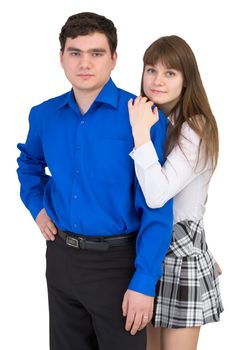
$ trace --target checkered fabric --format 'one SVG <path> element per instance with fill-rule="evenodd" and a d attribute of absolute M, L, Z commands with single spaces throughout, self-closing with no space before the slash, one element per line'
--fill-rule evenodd
<path fill-rule="evenodd" d="M 157 286 L 157 296 L 155 300 L 155 313 L 153 321 L 154 327 L 158 326 L 168 328 L 182 328 L 198 326 L 211 322 L 219 321 L 220 314 L 223 310 L 219 287 L 218 274 L 216 270 L 216 261 L 208 249 L 205 239 L 205 235 L 203 227 L 200 221 L 196 222 L 186 220 L 178 223 L 173 226 L 173 239 L 164 261 L 163 272 L 163 276 Z"/>

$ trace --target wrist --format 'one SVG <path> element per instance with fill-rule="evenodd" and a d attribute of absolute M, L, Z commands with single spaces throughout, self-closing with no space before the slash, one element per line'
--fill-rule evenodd
<path fill-rule="evenodd" d="M 144 130 L 140 129 L 142 130 L 133 130 L 133 135 L 135 147 L 136 149 L 140 147 L 142 145 L 150 141 L 151 141 L 150 132 L 150 130 Z"/>

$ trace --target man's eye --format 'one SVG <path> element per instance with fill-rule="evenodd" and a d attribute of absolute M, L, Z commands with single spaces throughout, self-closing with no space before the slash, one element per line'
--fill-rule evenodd
<path fill-rule="evenodd" d="M 80 53 L 78 52 L 71 52 L 71 54 L 70 52 L 71 56 L 80 56 Z"/>
<path fill-rule="evenodd" d="M 94 57 L 98 57 L 102 56 L 102 53 L 96 52 L 95 52 L 91 55 Z"/>

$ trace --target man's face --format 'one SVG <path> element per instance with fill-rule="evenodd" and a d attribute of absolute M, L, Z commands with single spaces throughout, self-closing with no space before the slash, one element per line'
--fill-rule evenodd
<path fill-rule="evenodd" d="M 96 32 L 89 35 L 79 36 L 74 39 L 67 38 L 64 50 L 60 55 L 61 64 L 68 79 L 72 85 L 75 93 L 96 94 L 96 96 L 108 80 L 112 71 L 115 66 L 117 56 L 115 52 L 112 57 L 107 38 L 104 34 Z"/>

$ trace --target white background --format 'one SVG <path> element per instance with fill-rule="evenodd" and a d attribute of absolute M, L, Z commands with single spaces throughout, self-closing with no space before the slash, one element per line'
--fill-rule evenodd
<path fill-rule="evenodd" d="M 160 36 L 173 34 L 180 35 L 190 44 L 196 56 L 207 93 L 219 126 L 220 136 L 220 155 L 218 167 L 211 184 L 205 221 L 207 240 L 211 249 L 222 268 L 221 287 L 225 310 L 220 323 L 207 325 L 202 328 L 198 350 L 232 349 L 232 290 L 230 286 L 232 275 L 232 217 L 232 178 L 231 171 L 233 139 L 232 132 L 232 62 L 232 13 L 230 9 L 230 0 L 214 1 L 185 1 L 179 0 L 157 1 L 116 1 L 104 0 L 74 1 L 49 0 L 31 1 L 27 0 L 15 1 L 9 0 L 5 3 L 1 2 L 0 17 L 0 33 L 1 63 L 0 67 L 1 89 L 1 125 L 0 132 L 1 172 L 0 191 L 2 204 L 1 209 L 0 260 L 0 316 L 1 326 L 0 349 L 5 350 L 21 349 L 28 350 L 48 350 L 48 318 L 47 295 L 45 276 L 45 243 L 30 215 L 19 200 L 19 187 L 16 176 L 17 142 L 24 142 L 28 128 L 27 120 L 29 111 L 32 106 L 46 99 L 61 94 L 70 88 L 59 65 L 59 48 L 58 35 L 62 26 L 70 15 L 84 11 L 98 12 L 112 19 L 118 29 L 118 64 L 112 76 L 117 85 L 138 94 L 142 67 L 142 55 L 149 44 Z"/>

